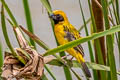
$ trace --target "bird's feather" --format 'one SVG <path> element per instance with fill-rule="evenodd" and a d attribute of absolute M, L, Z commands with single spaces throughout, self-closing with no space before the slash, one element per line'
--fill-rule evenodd
<path fill-rule="evenodd" d="M 80 38 L 80 34 L 78 33 L 74 27 L 73 28 L 71 24 L 71 27 L 68 28 L 67 25 L 63 25 L 64 29 L 64 32 L 67 34 L 63 37 L 69 41 L 67 42 L 73 41 Z M 82 46 L 80 44 L 72 48 L 76 49 L 74 50 L 78 52 L 83 56 L 84 56 L 84 52 Z M 74 31 L 75 31 L 75 32 L 74 33 Z M 76 34 L 76 32 L 77 32 L 77 33 Z"/>

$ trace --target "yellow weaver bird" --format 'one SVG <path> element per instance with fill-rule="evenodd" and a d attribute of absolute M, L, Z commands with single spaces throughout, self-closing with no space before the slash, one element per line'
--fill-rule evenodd
<path fill-rule="evenodd" d="M 54 29 L 55 35 L 57 39 L 59 44 L 62 45 L 74 40 L 81 38 L 79 33 L 72 24 L 70 24 L 66 15 L 63 11 L 59 10 L 57 10 L 53 11 L 53 12 L 50 16 L 50 18 L 52 18 L 55 24 Z M 81 63 L 82 67 L 84 72 L 87 77 L 91 77 L 90 71 L 89 70 L 86 64 L 85 65 L 85 61 L 83 57 L 84 57 L 84 54 L 82 46 L 80 44 L 72 48 L 70 48 L 66 50 L 69 54 L 76 58 L 79 63 Z"/>

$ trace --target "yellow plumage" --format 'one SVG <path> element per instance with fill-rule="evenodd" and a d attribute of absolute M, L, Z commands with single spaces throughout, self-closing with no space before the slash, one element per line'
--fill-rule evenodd
<path fill-rule="evenodd" d="M 55 35 L 57 39 L 59 44 L 62 45 L 74 40 L 81 38 L 79 33 L 75 28 L 74 26 L 70 24 L 67 17 L 64 12 L 60 10 L 53 11 L 53 14 L 51 16 L 51 17 L 53 20 L 55 24 L 54 29 Z M 76 47 L 70 48 L 66 50 L 69 54 L 76 58 L 78 62 L 82 64 L 84 72 L 85 72 L 88 77 L 90 77 L 91 76 L 89 71 L 85 63 L 85 61 L 83 57 L 84 55 L 83 49 L 81 45 L 77 45 Z"/>
<path fill-rule="evenodd" d="M 66 25 L 66 28 L 68 28 L 71 34 L 72 32 L 73 34 L 76 38 L 76 39 L 80 38 L 79 34 L 75 28 L 71 25 L 69 23 L 65 23 L 62 25 L 58 25 L 60 24 L 55 25 L 54 30 L 56 37 L 60 45 L 67 44 L 65 43 L 71 42 L 66 39 L 65 38 L 64 36 L 68 35 L 64 32 L 64 28 L 63 25 Z M 81 54 L 82 53 L 80 53 L 76 51 L 74 50 L 76 49 L 71 48 L 67 50 L 66 50 L 69 54 L 73 56 L 80 62 L 82 62 L 80 61 L 84 62 L 84 60 Z"/>

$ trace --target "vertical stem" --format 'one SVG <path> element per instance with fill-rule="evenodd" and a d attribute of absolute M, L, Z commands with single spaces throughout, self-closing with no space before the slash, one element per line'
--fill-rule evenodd
<path fill-rule="evenodd" d="M 100 64 L 104 64 L 104 60 L 102 54 L 100 43 L 99 39 L 95 39 L 94 42 L 94 44 L 95 52 L 97 56 L 96 56 L 98 60 L 99 65 Z M 89 9 L 91 14 L 91 18 L 93 27 L 93 32 L 97 32 L 97 29 L 94 16 L 90 2 L 90 0 L 88 0 Z M 105 71 L 100 71 L 100 74 L 99 79 L 102 80 L 106 79 L 106 75 Z"/>
<path fill-rule="evenodd" d="M 95 18 L 95 24 L 96 24 L 96 32 L 101 32 L 101 31 L 104 31 L 104 24 L 103 24 L 103 14 L 101 8 L 99 7 L 99 5 L 97 5 L 97 3 L 95 2 L 95 0 L 92 0 L 92 10 L 93 10 L 94 18 Z M 99 38 L 99 41 L 100 41 L 100 47 L 101 47 L 102 55 L 104 61 L 104 64 L 106 64 L 105 41 L 104 37 Z M 96 60 L 98 64 L 98 59 L 97 59 L 97 56 L 98 56 L 97 53 L 96 53 Z M 98 3 L 101 4 L 101 0 L 97 0 Z M 95 48 L 96 48 L 96 47 Z M 96 50 L 96 49 L 95 49 Z M 95 51 L 96 52 L 96 51 Z"/>
<path fill-rule="evenodd" d="M 10 17 L 14 24 L 13 23 L 13 27 L 18 27 L 18 26 L 17 22 L 15 18 L 8 7 L 4 0 L 0 0 L 2 3 L 2 4 L 8 13 L 9 17 Z"/>
<path fill-rule="evenodd" d="M 107 35 L 106 38 L 107 51 L 109 64 L 110 65 L 110 69 L 111 71 L 110 70 L 111 80 L 117 80 L 116 67 L 114 53 L 113 44 L 112 35 Z M 110 29 L 110 26 L 108 18 L 108 4 L 107 0 L 101 0 L 102 5 L 103 9 L 102 7 L 104 15 L 105 27 L 106 30 Z"/>
<path fill-rule="evenodd" d="M 27 25 L 28 30 L 32 33 L 34 33 L 32 22 L 30 11 L 29 7 L 28 0 L 23 0 L 24 10 L 26 19 Z M 30 41 L 32 45 L 36 48 L 35 43 L 30 37 Z"/>
<path fill-rule="evenodd" d="M 116 4 L 116 12 L 118 19 L 118 20 L 120 24 L 120 19 L 119 8 L 119 0 L 115 0 Z"/>
<path fill-rule="evenodd" d="M 85 20 L 85 19 L 82 7 L 80 0 L 79 1 L 80 9 L 81 11 L 84 24 L 85 28 L 86 36 L 90 36 L 89 35 L 87 27 Z M 88 44 L 90 56 L 91 62 L 95 62 L 93 54 L 92 46 L 90 41 L 88 41 Z M 96 70 L 93 70 L 93 74 L 94 80 L 98 80 L 98 76 L 97 75 Z"/>
<path fill-rule="evenodd" d="M 119 22 L 118 24 L 120 24 L 120 17 L 119 8 L 119 0 L 115 0 L 116 6 L 116 14 L 118 18 L 118 22 Z M 118 44 L 119 56 L 119 68 L 120 66 L 120 32 L 118 32 Z"/>

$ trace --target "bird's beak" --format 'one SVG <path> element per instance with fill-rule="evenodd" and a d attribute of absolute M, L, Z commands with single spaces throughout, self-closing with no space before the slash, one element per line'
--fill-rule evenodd
<path fill-rule="evenodd" d="M 56 18 L 57 18 L 55 14 L 52 13 L 52 15 L 51 13 L 49 17 L 54 20 L 56 20 Z"/>

